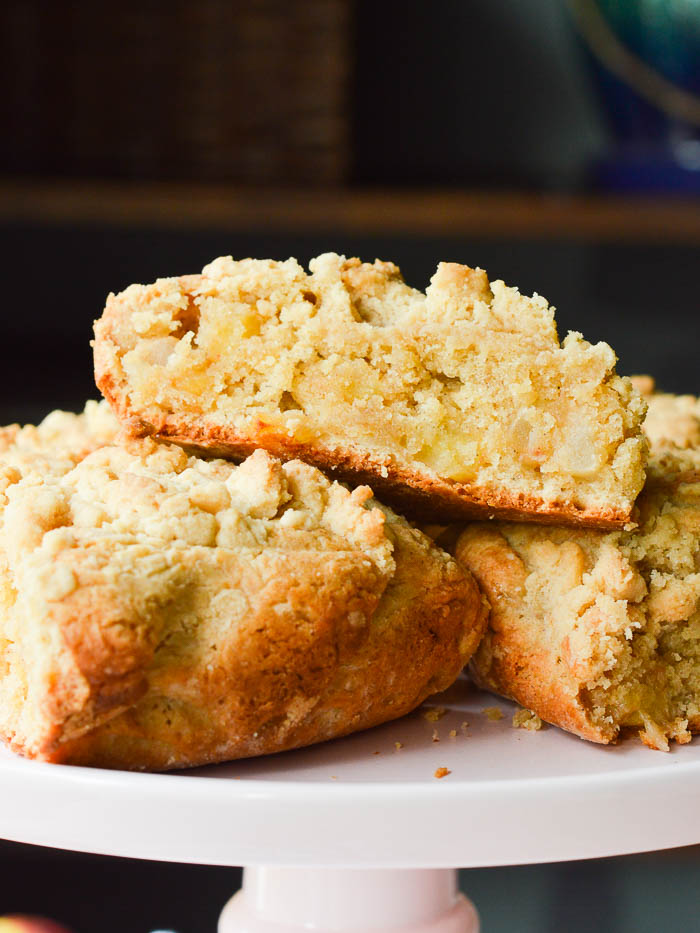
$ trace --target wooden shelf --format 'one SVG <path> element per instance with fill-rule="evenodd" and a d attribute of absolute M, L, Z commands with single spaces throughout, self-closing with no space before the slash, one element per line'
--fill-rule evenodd
<path fill-rule="evenodd" d="M 568 196 L 522 193 L 488 193 L 459 190 L 331 189 L 251 189 L 193 184 L 90 181 L 46 181 L 0 178 L 0 222 L 57 225 L 85 225 L 303 233 L 324 232 L 526 238 L 560 238 L 611 241 L 638 241 L 700 243 L 700 199 L 615 196 Z"/>

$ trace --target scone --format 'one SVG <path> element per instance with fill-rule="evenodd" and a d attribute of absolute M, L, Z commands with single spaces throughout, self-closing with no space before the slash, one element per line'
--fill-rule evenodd
<path fill-rule="evenodd" d="M 463 530 L 454 551 L 462 564 L 473 572 L 491 604 L 489 628 L 472 662 L 473 675 L 480 685 L 519 702 L 547 721 L 595 742 L 610 743 L 626 728 L 640 729 L 641 738 L 650 747 L 666 750 L 671 737 L 682 743 L 700 729 L 700 461 L 697 451 L 677 451 L 657 456 L 650 464 L 648 481 L 636 508 L 637 530 L 609 532 L 507 523 L 476 523 Z"/>
<path fill-rule="evenodd" d="M 483 270 L 442 262 L 425 294 L 405 285 L 395 264 L 376 261 L 373 265 L 327 253 L 311 262 L 309 275 L 293 259 L 283 262 L 219 258 L 200 274 L 167 279 L 112 295 L 95 329 L 95 369 L 98 386 L 133 433 L 150 434 L 216 455 L 240 459 L 259 446 L 286 460 L 297 456 L 350 482 L 369 482 L 378 496 L 413 517 L 446 520 L 493 516 L 614 527 L 627 523 L 635 499 L 643 484 L 646 444 L 639 427 L 647 408 L 629 381 L 615 374 L 616 355 L 606 343 L 591 345 L 575 332 L 559 343 L 552 308 L 538 295 L 528 298 L 499 281 L 491 283 Z"/>
<path fill-rule="evenodd" d="M 3 486 L 0 509 L 0 734 L 15 751 L 48 761 L 131 769 L 171 769 L 278 751 L 335 737 L 400 716 L 452 682 L 474 650 L 486 624 L 481 597 L 472 576 L 403 519 L 374 502 L 366 486 L 350 491 L 298 460 L 283 464 L 261 450 L 239 465 L 190 457 L 179 447 L 146 440 L 99 448 L 75 464 L 69 458 L 57 459 L 52 468 L 0 463 Z"/>
<path fill-rule="evenodd" d="M 654 379 L 649 376 L 636 376 L 631 378 L 638 390 L 644 397 L 648 404 L 648 410 L 643 428 L 653 448 L 661 450 L 676 447 L 685 448 L 700 447 L 700 399 L 690 394 L 676 395 L 657 391 Z"/>

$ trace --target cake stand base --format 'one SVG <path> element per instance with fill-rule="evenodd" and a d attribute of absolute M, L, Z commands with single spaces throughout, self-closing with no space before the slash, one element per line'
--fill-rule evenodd
<path fill-rule="evenodd" d="M 417 870 L 253 867 L 244 869 L 243 888 L 226 905 L 219 922 L 219 933 L 365 933 L 369 931 L 391 931 L 395 933 L 479 933 L 479 921 L 475 908 L 458 890 L 456 869 L 433 869 Z"/>

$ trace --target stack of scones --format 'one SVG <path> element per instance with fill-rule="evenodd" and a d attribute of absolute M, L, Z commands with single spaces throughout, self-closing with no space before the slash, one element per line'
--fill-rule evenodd
<path fill-rule="evenodd" d="M 170 278 L 112 295 L 95 327 L 95 376 L 104 399 L 77 415 L 54 411 L 38 426 L 0 430 L 0 734 L 13 750 L 45 761 L 158 771 L 274 752 L 330 739 L 401 716 L 453 682 L 466 664 L 477 684 L 521 703 L 542 718 L 590 740 L 607 744 L 631 728 L 652 748 L 664 749 L 700 730 L 700 405 L 697 399 L 659 394 L 649 377 L 620 378 L 613 349 L 572 332 L 560 344 L 551 306 L 469 267 L 442 262 L 425 294 L 406 285 L 396 265 L 325 254 L 310 262 L 216 259 L 199 274 Z"/>

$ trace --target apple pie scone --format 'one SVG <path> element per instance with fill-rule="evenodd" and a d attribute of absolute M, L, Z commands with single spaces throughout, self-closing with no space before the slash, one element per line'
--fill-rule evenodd
<path fill-rule="evenodd" d="M 149 286 L 134 285 L 110 299 L 96 327 L 95 362 L 97 384 L 132 434 L 153 435 L 213 455 L 239 459 L 261 446 L 282 459 L 298 457 L 352 483 L 368 482 L 379 497 L 415 517 L 446 520 L 490 516 L 611 528 L 625 525 L 643 483 L 647 444 L 639 428 L 647 407 L 628 379 L 616 375 L 614 351 L 604 342 L 593 345 L 571 332 L 560 345 L 552 309 L 542 296 L 525 297 L 499 280 L 490 283 L 484 270 L 442 262 L 425 294 L 406 285 L 395 264 L 377 261 L 373 265 L 327 253 L 310 262 L 309 274 L 295 261 L 216 259 L 201 274 L 162 279 Z"/>
<path fill-rule="evenodd" d="M 600 744 L 614 741 L 622 730 L 637 729 L 647 746 L 667 750 L 670 738 L 682 743 L 700 729 L 700 457 L 697 450 L 676 450 L 654 456 L 649 466 L 649 478 L 635 510 L 637 529 L 611 532 L 509 523 L 474 523 L 461 533 L 454 553 L 474 574 L 491 604 L 489 627 L 471 665 L 478 684 L 517 701 L 545 720 Z"/>
<path fill-rule="evenodd" d="M 486 625 L 482 598 L 472 576 L 406 521 L 375 502 L 366 486 L 350 491 L 299 460 L 283 464 L 261 450 L 240 464 L 189 457 L 182 448 L 146 439 L 121 446 L 102 446 L 82 458 L 58 457 L 38 469 L 0 453 L 0 735 L 16 752 L 50 761 L 131 769 L 169 769 L 279 751 L 335 737 L 400 716 L 451 683 L 474 651 Z"/>

